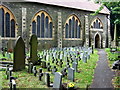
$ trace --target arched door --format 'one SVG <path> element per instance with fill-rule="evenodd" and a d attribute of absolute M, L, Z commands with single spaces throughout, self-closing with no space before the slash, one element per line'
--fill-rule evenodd
<path fill-rule="evenodd" d="M 98 34 L 95 36 L 95 48 L 100 48 L 100 38 Z"/>

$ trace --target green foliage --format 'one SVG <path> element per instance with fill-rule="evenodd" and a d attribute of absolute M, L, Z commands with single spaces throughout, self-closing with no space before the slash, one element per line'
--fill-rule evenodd
<path fill-rule="evenodd" d="M 110 48 L 107 48 L 106 51 L 108 56 L 109 62 L 109 66 L 112 67 L 112 65 L 114 62 L 114 61 L 118 60 L 118 53 L 112 53 L 110 52 Z M 120 71 L 119 71 L 117 72 L 116 73 L 116 77 L 114 77 L 113 82 L 113 84 L 115 88 L 120 88 Z M 118 50 L 120 49 L 119 47 Z M 118 89 L 116 89 L 116 90 L 117 90 Z"/>
<path fill-rule="evenodd" d="M 109 47 L 107 50 L 106 48 L 107 55 L 108 53 L 108 58 L 110 61 L 114 61 L 118 60 L 118 53 L 116 53 L 110 52 L 110 51 Z"/>

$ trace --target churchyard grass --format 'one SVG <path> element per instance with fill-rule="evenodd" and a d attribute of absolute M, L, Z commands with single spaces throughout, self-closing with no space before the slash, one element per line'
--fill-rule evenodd
<path fill-rule="evenodd" d="M 1 61 L 13 61 L 13 53 L 10 53 L 11 57 L 11 58 L 10 60 L 7 56 L 3 57 L 3 56 L 0 52 L 0 59 L 5 58 Z M 5 59 L 7 60 L 4 60 Z"/>
<path fill-rule="evenodd" d="M 82 60 L 78 62 L 78 72 L 75 73 L 75 81 L 73 82 L 67 79 L 69 78 L 66 75 L 63 79 L 62 77 L 62 83 L 66 83 L 67 84 L 72 82 L 75 86 L 75 87 L 80 88 L 85 88 L 91 84 L 93 79 L 94 72 L 95 66 L 96 68 L 96 63 L 98 60 L 97 50 L 96 49 L 94 54 L 91 54 L 91 58 L 86 62 L 88 63 L 84 63 Z M 38 77 L 35 77 L 32 72 L 32 74 L 31 74 L 27 72 L 27 66 L 25 69 L 21 71 L 13 72 L 12 76 L 16 77 L 17 88 L 48 88 L 43 82 L 38 80 Z M 3 78 L 2 85 L 3 88 L 9 88 L 9 80 L 6 79 L 6 76 L 5 71 L 2 71 L 2 75 L 3 73 L 2 78 Z M 50 74 L 50 80 L 52 83 L 54 79 L 54 75 L 52 74 Z M 61 66 L 57 66 L 58 71 L 60 71 L 63 69 L 59 67 Z M 42 67 L 38 65 L 36 66 L 37 70 Z M 47 69 L 43 69 L 43 72 L 48 72 Z M 65 65 L 67 64 L 63 64 L 63 67 L 67 66 Z M 55 64 L 55 63 L 51 65 L 53 66 L 57 64 Z M 71 63 L 70 66 L 72 66 Z"/>
<path fill-rule="evenodd" d="M 107 52 L 108 60 L 108 61 L 110 68 L 112 68 L 112 64 L 117 60 L 118 60 L 118 55 L 120 54 L 116 53 L 112 53 L 110 52 L 110 48 L 106 48 L 105 51 Z M 113 84 L 115 88 L 120 88 L 120 78 L 119 74 L 120 76 L 120 71 L 119 70 L 115 70 L 116 74 L 116 76 L 114 77 L 112 81 L 113 81 Z M 117 48 L 118 51 L 120 51 L 120 48 Z"/>

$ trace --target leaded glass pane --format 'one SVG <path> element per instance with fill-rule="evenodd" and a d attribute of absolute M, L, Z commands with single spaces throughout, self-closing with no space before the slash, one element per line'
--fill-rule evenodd
<path fill-rule="evenodd" d="M 49 37 L 49 33 L 48 26 L 49 20 L 48 15 L 45 20 L 45 37 L 48 38 Z"/>
<path fill-rule="evenodd" d="M 8 13 L 6 13 L 6 37 L 10 37 L 10 14 Z"/>
<path fill-rule="evenodd" d="M 41 38 L 44 38 L 44 18 L 45 16 L 43 12 L 41 15 Z"/>
<path fill-rule="evenodd" d="M 40 16 L 37 16 L 37 37 L 40 37 Z"/>
<path fill-rule="evenodd" d="M 71 38 L 71 18 L 69 21 L 69 38 Z"/>
<path fill-rule="evenodd" d="M 15 22 L 12 18 L 11 23 L 11 37 L 15 37 Z"/>
<path fill-rule="evenodd" d="M 50 38 L 52 38 L 52 34 L 53 26 L 52 22 L 50 22 Z"/>
<path fill-rule="evenodd" d="M 68 38 L 68 24 L 66 24 L 65 27 L 65 38 Z"/>
<path fill-rule="evenodd" d="M 34 20 L 32 23 L 32 34 L 35 34 L 36 36 L 36 22 Z"/>

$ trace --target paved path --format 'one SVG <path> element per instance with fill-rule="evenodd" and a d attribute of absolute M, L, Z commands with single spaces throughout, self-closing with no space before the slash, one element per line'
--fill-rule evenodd
<path fill-rule="evenodd" d="M 99 57 L 99 61 L 97 62 L 97 66 L 95 70 L 95 72 L 93 82 L 90 87 L 91 88 L 113 88 L 112 81 L 111 81 L 114 76 L 114 72 L 112 71 L 111 70 L 108 66 L 107 58 L 106 51 L 105 53 L 104 49 L 99 49 L 98 52 Z"/>

